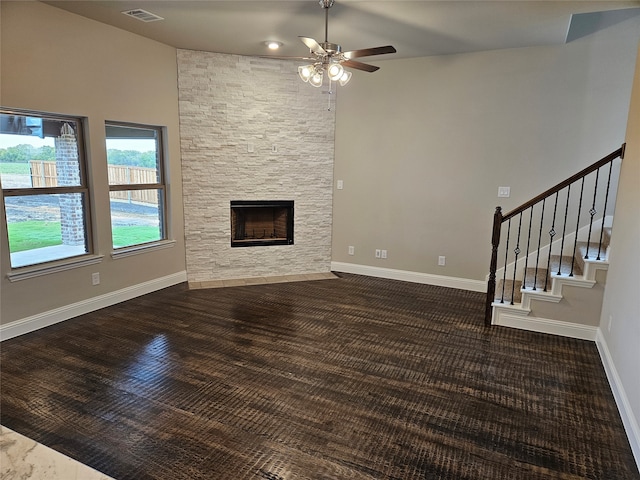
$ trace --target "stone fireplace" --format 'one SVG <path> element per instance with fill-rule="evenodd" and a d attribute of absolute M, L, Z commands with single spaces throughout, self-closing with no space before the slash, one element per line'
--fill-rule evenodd
<path fill-rule="evenodd" d="M 178 68 L 181 146 L 187 276 L 189 283 L 252 278 L 260 278 L 329 273 L 331 265 L 334 131 L 335 113 L 327 110 L 327 96 L 300 81 L 296 64 L 288 61 L 184 50 L 178 50 Z M 292 223 L 286 236 L 279 225 L 282 205 L 271 205 L 269 213 L 258 214 L 254 200 L 274 199 L 295 202 L 295 213 L 292 204 L 289 218 Z M 231 201 L 252 201 L 238 207 L 244 211 L 244 232 L 232 227 Z M 295 243 L 292 235 L 295 223 Z"/>
<path fill-rule="evenodd" d="M 230 201 L 231 221 L 231 247 L 246 247 L 276 245 L 290 245 L 294 244 L 293 237 L 294 201 L 281 201 L 265 200 L 261 201 Z"/>

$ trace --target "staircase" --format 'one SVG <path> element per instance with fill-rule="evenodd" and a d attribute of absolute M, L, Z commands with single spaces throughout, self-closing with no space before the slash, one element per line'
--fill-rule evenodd
<path fill-rule="evenodd" d="M 497 283 L 495 299 L 492 303 L 492 324 L 521 328 L 549 333 L 554 333 L 591 340 L 595 339 L 595 328 L 599 322 L 600 310 L 608 266 L 609 241 L 611 236 L 611 228 L 603 227 L 603 244 L 578 240 L 575 257 L 567 256 L 551 255 L 549 268 L 527 268 L 524 276 L 521 280 L 501 279 Z M 543 307 L 541 302 L 562 305 L 562 302 L 570 302 L 569 308 L 557 308 Z M 575 306 L 578 301 L 581 305 L 589 301 L 588 312 Z M 600 260 L 596 260 L 598 249 L 602 250 L 600 256 Z M 584 292 L 568 291 L 577 288 L 584 289 Z M 573 263 L 573 275 L 570 274 Z"/>
<path fill-rule="evenodd" d="M 609 199 L 615 195 L 619 165 L 624 153 L 624 146 L 547 191 L 504 215 L 498 206 L 494 215 L 492 242 L 492 255 L 488 282 L 485 321 L 486 325 L 501 325 L 594 340 L 599 320 L 608 266 L 609 244 L 612 232 L 613 202 Z"/>

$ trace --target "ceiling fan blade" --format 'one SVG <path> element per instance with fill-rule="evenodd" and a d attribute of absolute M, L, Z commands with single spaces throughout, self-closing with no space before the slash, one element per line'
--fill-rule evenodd
<path fill-rule="evenodd" d="M 300 40 L 309 48 L 311 52 L 316 53 L 325 54 L 326 52 L 325 51 L 316 40 L 311 38 L 300 36 L 299 35 Z"/>
<path fill-rule="evenodd" d="M 281 56 L 267 55 L 263 55 L 258 58 L 280 59 L 278 60 L 297 60 L 314 61 L 318 60 L 314 57 L 289 56 Z"/>
<path fill-rule="evenodd" d="M 396 53 L 396 50 L 393 46 L 389 45 L 385 46 L 363 49 L 350 51 L 344 53 L 345 58 L 350 59 L 360 57 L 364 57 L 383 54 Z"/>
<path fill-rule="evenodd" d="M 375 66 L 356 61 L 352 60 L 346 60 L 342 62 L 341 61 L 341 65 L 345 67 L 356 69 L 368 72 L 373 72 L 377 71 L 380 67 Z"/>

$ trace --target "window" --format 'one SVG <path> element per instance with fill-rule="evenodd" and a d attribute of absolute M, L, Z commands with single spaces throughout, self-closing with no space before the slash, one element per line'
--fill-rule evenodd
<path fill-rule="evenodd" d="M 165 213 L 166 209 L 166 189 L 164 177 L 162 128 L 118 123 L 106 123 L 106 141 L 111 213 L 112 237 L 114 250 L 120 250 L 160 241 L 166 239 Z"/>
<path fill-rule="evenodd" d="M 91 252 L 92 248 L 89 232 L 89 194 L 85 173 L 85 159 L 83 145 L 82 119 L 41 113 L 0 109 L 0 180 L 11 263 L 12 268 L 25 267 L 87 254 Z"/>

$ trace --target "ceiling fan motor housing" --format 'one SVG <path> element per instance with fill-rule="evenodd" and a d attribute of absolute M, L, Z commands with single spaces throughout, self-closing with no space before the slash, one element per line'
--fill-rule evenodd
<path fill-rule="evenodd" d="M 321 42 L 319 44 L 325 52 L 329 54 L 329 56 L 335 55 L 340 53 L 341 51 L 341 46 L 338 44 L 336 44 L 328 42 Z"/>

